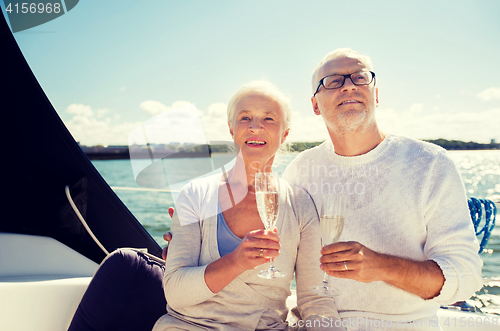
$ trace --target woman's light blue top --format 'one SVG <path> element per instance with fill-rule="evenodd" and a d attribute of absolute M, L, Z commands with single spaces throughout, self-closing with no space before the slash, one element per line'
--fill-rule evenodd
<path fill-rule="evenodd" d="M 241 243 L 242 239 L 238 237 L 231 231 L 226 223 L 219 205 L 218 209 L 217 222 L 217 241 L 219 253 L 221 257 L 230 253 Z"/>

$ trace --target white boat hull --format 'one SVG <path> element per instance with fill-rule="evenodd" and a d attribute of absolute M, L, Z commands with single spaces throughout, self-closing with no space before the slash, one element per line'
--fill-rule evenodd
<path fill-rule="evenodd" d="M 63 331 L 67 330 L 80 301 L 93 275 L 98 268 L 97 264 L 52 238 L 8 233 L 0 233 L 0 331 L 22 331 L 26 330 L 47 331 Z"/>
<path fill-rule="evenodd" d="M 67 330 L 80 301 L 93 275 L 98 268 L 97 264 L 55 240 L 51 238 L 7 233 L 0 233 L 0 330 L 5 331 L 63 331 Z M 438 310 L 439 323 L 442 329 L 447 331 L 470 330 L 499 330 L 499 316 L 442 309 Z M 287 305 L 290 309 L 296 306 L 296 296 L 294 290 L 287 301 Z"/>

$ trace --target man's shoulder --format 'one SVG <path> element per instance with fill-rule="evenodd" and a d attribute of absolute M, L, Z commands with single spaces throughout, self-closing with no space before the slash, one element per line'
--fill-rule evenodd
<path fill-rule="evenodd" d="M 415 155 L 424 156 L 426 155 L 430 157 L 446 154 L 446 150 L 440 146 L 424 141 L 402 136 L 390 135 L 392 146 L 398 150 Z"/>
<path fill-rule="evenodd" d="M 329 139 L 320 145 L 299 153 L 287 166 L 282 176 L 285 180 L 293 185 L 303 187 L 304 183 L 309 182 L 309 173 L 319 165 L 328 162 L 328 156 L 334 154 L 333 145 Z"/>
<path fill-rule="evenodd" d="M 415 169 L 420 168 L 429 170 L 432 169 L 451 169 L 455 167 L 454 161 L 449 156 L 449 155 L 445 149 L 437 145 L 427 142 L 406 137 L 396 136 L 392 136 L 392 145 L 389 152 L 394 161 L 402 162 L 407 165 L 411 164 L 412 168 Z"/>

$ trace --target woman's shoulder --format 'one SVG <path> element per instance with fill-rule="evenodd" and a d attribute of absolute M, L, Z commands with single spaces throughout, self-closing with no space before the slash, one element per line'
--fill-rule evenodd
<path fill-rule="evenodd" d="M 208 218 L 217 214 L 217 197 L 218 187 L 221 175 L 219 174 L 209 176 L 192 180 L 181 189 L 174 203 L 175 205 L 175 209 L 181 213 L 183 212 L 191 216 L 195 215 L 197 220 Z"/>
<path fill-rule="evenodd" d="M 221 176 L 220 174 L 216 174 L 208 176 L 201 178 L 197 178 L 184 185 L 180 191 L 180 195 L 185 194 L 192 196 L 193 194 L 198 195 L 195 193 L 201 194 L 205 194 L 210 191 L 217 189 Z"/>

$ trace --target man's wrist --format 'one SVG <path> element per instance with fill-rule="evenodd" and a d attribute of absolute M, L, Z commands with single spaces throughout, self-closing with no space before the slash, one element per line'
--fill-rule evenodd
<path fill-rule="evenodd" d="M 406 269 L 405 268 L 401 268 L 401 264 L 405 261 L 397 257 L 385 254 L 380 253 L 376 253 L 377 255 L 377 259 L 379 260 L 380 272 L 376 280 L 382 281 L 391 285 L 396 285 L 397 282 L 401 275 L 396 274 L 401 271 Z"/>

